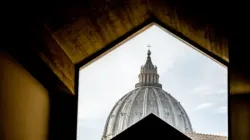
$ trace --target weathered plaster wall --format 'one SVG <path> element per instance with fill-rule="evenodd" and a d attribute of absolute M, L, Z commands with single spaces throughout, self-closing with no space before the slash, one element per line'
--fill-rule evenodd
<path fill-rule="evenodd" d="M 3 52 L 0 52 L 0 139 L 3 140 L 46 140 L 48 136 L 48 131 L 49 109 L 49 102 L 48 91 L 18 63 L 9 55 Z"/>

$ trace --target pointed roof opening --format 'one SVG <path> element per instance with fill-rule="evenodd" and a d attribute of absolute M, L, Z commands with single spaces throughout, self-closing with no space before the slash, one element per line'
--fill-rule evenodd
<path fill-rule="evenodd" d="M 214 108 L 214 105 L 208 106 L 203 99 L 218 102 L 206 95 L 211 94 L 224 95 L 219 97 L 224 98 L 221 104 L 227 106 L 227 103 L 224 96 L 227 92 L 227 85 L 218 82 L 225 82 L 228 80 L 223 78 L 226 72 L 221 72 L 223 74 L 213 73 L 218 70 L 209 70 L 210 66 L 213 65 L 212 67 L 217 64 L 210 60 L 207 57 L 192 49 L 185 43 L 168 34 L 153 24 L 150 27 L 143 30 L 144 37 L 143 35 L 138 33 L 138 34 L 131 36 L 111 49 L 116 51 L 106 51 L 107 55 L 92 65 L 80 72 L 79 101 L 80 104 L 78 116 L 87 123 L 81 124 L 77 127 L 81 128 L 81 135 L 88 139 L 87 136 L 89 131 L 84 126 L 91 124 L 101 126 L 92 131 L 97 135 L 91 137 L 96 137 L 96 139 L 102 137 L 103 127 L 106 122 L 100 122 L 94 117 L 103 116 L 108 116 L 108 114 L 116 102 L 120 104 L 121 97 L 130 99 L 130 96 L 125 96 L 124 94 L 133 89 L 133 85 L 139 80 L 135 87 L 140 87 L 145 88 L 141 86 L 152 86 L 162 88 L 161 82 L 164 86 L 164 89 L 176 97 L 179 102 L 184 104 L 185 109 L 186 107 L 195 131 L 212 134 L 218 130 L 208 130 L 211 128 L 204 128 L 202 127 L 212 124 L 222 124 L 217 128 L 223 130 L 228 128 L 224 122 L 227 122 L 225 111 L 226 111 L 224 106 Z M 153 90 L 149 90 L 151 94 L 147 96 L 133 96 L 135 100 L 128 100 L 128 102 L 134 102 L 139 108 L 141 100 L 146 99 L 161 103 L 161 100 L 155 100 L 157 96 Z M 205 120 L 202 123 L 195 121 L 196 114 L 199 114 L 199 118 Z M 223 120 L 214 119 L 216 113 L 222 116 Z M 145 49 L 148 43 L 155 47 L 152 49 Z M 157 31 L 157 36 L 152 36 L 152 31 Z M 208 91 L 206 88 L 201 88 L 201 86 L 210 86 Z M 169 106 L 174 104 L 170 104 L 162 107 L 163 110 Z M 110 119 L 113 120 L 116 118 L 112 113 Z M 211 110 L 206 110 L 203 114 L 202 109 L 207 109 L 212 108 Z M 210 81 L 206 81 L 203 77 L 207 77 Z M 159 75 L 161 75 L 161 81 L 159 81 Z M 133 115 L 139 115 L 136 111 Z M 182 53 L 187 51 L 187 55 Z M 146 103 L 150 105 L 151 101 Z M 121 115 L 125 117 L 126 113 Z M 80 75 L 84 73 L 84 77 Z M 166 112 L 167 116 L 170 113 Z M 154 110 L 154 108 L 150 108 L 149 109 Z M 140 67 L 143 63 L 144 65 Z M 192 112 L 191 110 L 195 108 Z"/>

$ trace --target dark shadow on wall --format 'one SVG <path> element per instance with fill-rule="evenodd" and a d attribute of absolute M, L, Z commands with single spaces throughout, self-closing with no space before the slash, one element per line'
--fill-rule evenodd
<path fill-rule="evenodd" d="M 63 139 L 70 140 L 76 140 L 76 135 L 77 127 L 76 123 L 77 115 L 77 100 L 76 96 L 61 92 L 59 93 L 52 93 L 49 95 L 50 101 L 50 108 L 49 127 L 49 140 L 65 140 Z"/>

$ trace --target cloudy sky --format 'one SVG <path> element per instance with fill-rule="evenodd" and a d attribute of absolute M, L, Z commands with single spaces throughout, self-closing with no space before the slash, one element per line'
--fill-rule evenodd
<path fill-rule="evenodd" d="M 134 85 L 138 82 L 138 76 L 141 66 L 146 62 L 147 52 L 147 45 L 151 44 L 151 56 L 153 64 L 157 65 L 160 78 L 159 82 L 163 85 L 163 89 L 168 92 L 180 102 L 188 114 L 194 130 L 199 133 L 227 135 L 227 68 L 223 67 L 214 61 L 193 49 L 158 27 L 154 25 L 117 48 L 80 71 L 79 88 L 78 133 L 78 140 L 100 140 L 102 136 L 106 120 L 112 108 L 119 99 L 128 92 L 134 89 Z"/>

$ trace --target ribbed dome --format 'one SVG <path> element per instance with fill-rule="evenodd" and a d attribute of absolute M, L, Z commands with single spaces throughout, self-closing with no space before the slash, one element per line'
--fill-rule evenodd
<path fill-rule="evenodd" d="M 115 105 L 111 111 L 109 115 L 104 129 L 103 140 L 109 140 L 113 137 L 132 125 L 151 113 L 153 113 L 177 129 L 182 132 L 193 132 L 191 124 L 187 114 L 184 109 L 178 101 L 172 96 L 168 93 L 162 90 L 162 85 L 158 83 L 159 76 L 157 73 L 157 68 L 152 63 L 150 56 L 151 52 L 148 50 L 148 56 L 147 61 L 145 65 L 141 67 L 141 72 L 139 75 L 139 83 L 135 84 L 135 89 L 123 96 Z"/>

